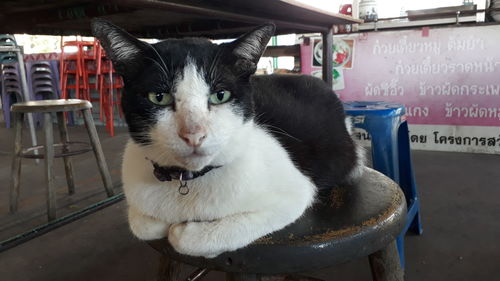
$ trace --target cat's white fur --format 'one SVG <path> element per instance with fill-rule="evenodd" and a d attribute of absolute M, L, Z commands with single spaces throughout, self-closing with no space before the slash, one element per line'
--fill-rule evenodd
<path fill-rule="evenodd" d="M 129 208 L 129 222 L 132 231 L 138 238 L 148 240 L 168 236 L 168 240 L 179 253 L 197 256 L 214 257 L 223 252 L 241 248 L 261 237 L 284 227 L 299 218 L 314 201 L 316 188 L 312 181 L 295 167 L 287 152 L 265 129 L 251 121 L 247 122 L 228 104 L 206 107 L 210 88 L 194 64 L 188 61 L 183 73 L 176 82 L 176 111 L 165 110 L 158 115 L 158 121 L 151 131 L 152 145 L 140 146 L 130 140 L 126 147 L 122 170 L 123 183 Z M 198 170 L 207 165 L 222 165 L 206 174 L 188 182 L 190 191 L 186 196 L 178 193 L 179 181 L 161 182 L 155 178 L 150 159 L 162 165 L 179 165 L 191 170 Z M 185 126 L 198 129 L 206 133 L 206 137 L 196 152 L 199 156 L 193 155 L 193 147 L 188 146 L 177 134 Z"/>

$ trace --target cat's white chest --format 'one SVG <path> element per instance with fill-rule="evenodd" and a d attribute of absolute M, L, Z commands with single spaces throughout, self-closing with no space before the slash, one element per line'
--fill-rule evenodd
<path fill-rule="evenodd" d="M 215 169 L 200 177 L 188 182 L 189 194 L 183 195 L 178 192 L 179 181 L 161 182 L 154 177 L 151 163 L 144 154 L 144 149 L 132 142 L 128 143 L 125 151 L 123 165 L 123 182 L 128 203 L 147 215 L 171 223 L 175 223 L 187 221 L 210 221 L 241 213 L 259 212 L 267 208 L 271 208 L 284 200 L 301 201 L 308 205 L 312 202 L 315 192 L 315 187 L 308 178 L 301 173 L 293 164 L 285 150 L 269 135 L 257 126 L 253 125 L 246 134 L 232 141 L 229 148 L 221 153 L 215 160 L 223 163 L 222 167 Z M 230 162 L 224 164 L 225 159 Z M 232 153 L 238 155 L 228 155 Z"/>

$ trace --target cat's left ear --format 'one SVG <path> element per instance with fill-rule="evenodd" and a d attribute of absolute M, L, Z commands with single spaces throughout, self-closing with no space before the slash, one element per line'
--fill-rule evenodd
<path fill-rule="evenodd" d="M 263 54 L 270 39 L 274 35 L 275 29 L 275 25 L 271 23 L 262 25 L 243 35 L 234 41 L 230 43 L 230 49 L 236 60 L 233 65 L 237 68 L 237 71 L 250 75 L 256 72 L 258 60 Z"/>

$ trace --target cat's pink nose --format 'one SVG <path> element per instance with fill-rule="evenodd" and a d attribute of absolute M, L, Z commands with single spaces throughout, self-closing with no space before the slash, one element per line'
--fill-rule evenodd
<path fill-rule="evenodd" d="M 179 137 L 188 145 L 193 147 L 197 147 L 200 146 L 203 141 L 206 137 L 206 134 L 201 132 L 192 134 L 186 133 L 179 133 Z"/>

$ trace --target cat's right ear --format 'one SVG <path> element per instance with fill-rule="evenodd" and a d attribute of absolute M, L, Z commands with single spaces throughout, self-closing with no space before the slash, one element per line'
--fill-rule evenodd
<path fill-rule="evenodd" d="M 118 73 L 126 78 L 132 77 L 142 67 L 144 55 L 148 50 L 148 43 L 139 40 L 121 28 L 104 19 L 96 18 L 91 21 L 91 27 L 93 35 L 99 40 L 106 53 L 107 57 L 111 59 L 114 67 Z"/>

